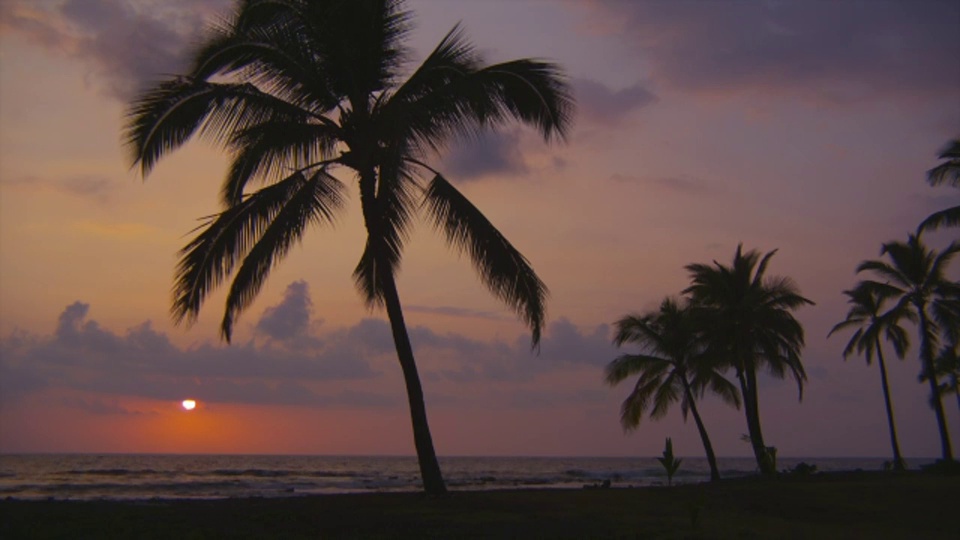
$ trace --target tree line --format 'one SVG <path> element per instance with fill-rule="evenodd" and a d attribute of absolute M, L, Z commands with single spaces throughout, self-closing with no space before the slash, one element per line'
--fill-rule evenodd
<path fill-rule="evenodd" d="M 612 386 L 636 375 L 634 387 L 621 406 L 621 423 L 626 430 L 636 429 L 645 415 L 655 420 L 664 416 L 672 404 L 679 402 L 683 419 L 693 416 L 715 482 L 720 477 L 713 448 L 696 403 L 708 392 L 718 395 L 725 403 L 744 410 L 750 443 L 762 475 L 774 476 L 776 448 L 766 445 L 762 435 L 757 387 L 758 368 L 780 379 L 790 374 L 796 381 L 801 399 L 806 375 L 799 355 L 804 345 L 804 331 L 792 311 L 814 303 L 801 295 L 795 283 L 788 277 L 765 275 L 774 250 L 762 256 L 756 251 L 743 252 L 742 245 L 738 247 L 730 264 L 691 264 L 686 266 L 691 282 L 680 298 L 666 297 L 656 311 L 625 316 L 616 322 L 615 345 L 635 345 L 641 352 L 621 354 L 606 366 L 605 381 Z M 960 360 L 960 284 L 949 279 L 946 269 L 960 248 L 956 240 L 940 252 L 922 242 L 922 232 L 960 225 L 960 207 L 952 207 L 928 216 L 905 241 L 890 241 L 881 246 L 881 259 L 862 261 L 855 272 L 866 277 L 844 293 L 850 306 L 845 319 L 833 327 L 828 336 L 847 329 L 856 329 L 843 351 L 844 359 L 855 353 L 864 356 L 868 365 L 877 357 L 893 455 L 892 465 L 895 470 L 906 469 L 896 432 L 883 346 L 890 345 L 898 358 L 904 359 L 911 345 L 910 333 L 902 326 L 906 322 L 914 324 L 919 344 L 920 382 L 929 384 L 930 404 L 936 416 L 943 461 L 954 460 L 941 397 L 954 393 L 960 408 Z M 929 184 L 960 187 L 960 138 L 950 142 L 938 155 L 943 162 L 927 172 Z M 725 373 L 732 373 L 738 386 L 726 379 Z"/>

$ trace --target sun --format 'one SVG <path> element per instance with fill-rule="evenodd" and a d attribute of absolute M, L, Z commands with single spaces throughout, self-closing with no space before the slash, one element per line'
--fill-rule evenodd
<path fill-rule="evenodd" d="M 196 401 L 192 399 L 186 399 L 181 402 L 183 409 L 187 411 L 191 411 L 195 409 L 197 405 Z"/>

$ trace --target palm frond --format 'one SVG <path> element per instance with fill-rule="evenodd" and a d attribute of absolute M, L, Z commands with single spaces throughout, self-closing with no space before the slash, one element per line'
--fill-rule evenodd
<path fill-rule="evenodd" d="M 933 187 L 941 184 L 946 183 L 955 187 L 960 187 L 960 138 L 949 141 L 939 153 L 938 158 L 946 161 L 929 170 L 927 174 L 927 180 Z"/>
<path fill-rule="evenodd" d="M 335 212 L 342 204 L 342 184 L 324 170 L 319 170 L 308 179 L 301 177 L 301 181 L 294 192 L 290 193 L 285 203 L 268 223 L 264 223 L 255 243 L 250 249 L 236 273 L 227 297 L 221 332 L 224 339 L 230 341 L 234 321 L 253 301 L 264 283 L 270 270 L 287 254 L 292 246 L 301 239 L 306 228 L 310 223 L 331 222 Z"/>
<path fill-rule="evenodd" d="M 670 366 L 670 362 L 665 359 L 654 356 L 638 354 L 625 354 L 619 356 L 608 364 L 605 369 L 605 375 L 604 379 L 607 384 L 613 386 L 621 382 L 628 377 L 639 374 L 647 374 L 647 376 L 660 377 Z"/>
<path fill-rule="evenodd" d="M 455 27 L 407 82 L 385 101 L 381 114 L 384 123 L 393 128 L 392 137 L 411 141 L 417 149 L 438 151 L 451 137 L 475 135 L 484 129 L 496 127 L 508 120 L 516 120 L 536 127 L 547 141 L 554 137 L 565 138 L 570 128 L 574 101 L 560 68 L 555 64 L 538 60 L 524 59 L 483 67 L 481 59 L 464 37 L 459 27 Z"/>
<path fill-rule="evenodd" d="M 491 292 L 514 310 L 530 328 L 534 347 L 539 344 L 545 317 L 545 303 L 548 292 L 547 287 L 536 274 L 526 258 L 499 232 L 479 210 L 450 183 L 437 174 L 424 193 L 424 205 L 437 228 L 443 231 L 449 244 L 454 248 L 469 255 L 483 282 Z"/>
<path fill-rule="evenodd" d="M 310 116 L 309 112 L 261 91 L 251 84 L 212 83 L 192 78 L 179 77 L 160 84 L 135 99 L 127 112 L 126 145 L 131 151 L 134 165 L 140 165 L 142 173 L 145 177 L 160 158 L 179 147 L 197 133 L 208 136 L 216 142 L 227 143 L 232 133 L 251 126 L 271 121 L 304 121 Z"/>
<path fill-rule="evenodd" d="M 917 233 L 936 230 L 942 227 L 960 227 L 960 206 L 954 206 L 934 213 L 929 216 L 918 226 Z"/>
<path fill-rule="evenodd" d="M 227 207 L 237 204 L 242 200 L 245 187 L 250 180 L 258 177 L 265 181 L 289 174 L 292 170 L 298 170 L 317 165 L 332 155 L 340 138 L 340 129 L 326 124 L 303 122 L 276 121 L 258 124 L 236 132 L 231 136 L 230 145 L 234 151 L 231 165 L 221 189 L 221 201 Z"/>

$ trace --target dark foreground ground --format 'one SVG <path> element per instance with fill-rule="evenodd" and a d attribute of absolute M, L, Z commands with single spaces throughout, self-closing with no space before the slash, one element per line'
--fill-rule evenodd
<path fill-rule="evenodd" d="M 764 481 L 753 479 L 727 481 L 717 485 L 577 490 L 528 490 L 489 492 L 461 492 L 432 500 L 418 494 L 369 494 L 322 496 L 282 499 L 244 499 L 199 501 L 102 502 L 0 501 L 0 538 L 62 538 L 66 539 L 151 538 L 205 539 L 232 538 L 717 538 L 746 539 L 835 538 L 960 539 L 960 477 L 880 473 L 839 473 Z"/>

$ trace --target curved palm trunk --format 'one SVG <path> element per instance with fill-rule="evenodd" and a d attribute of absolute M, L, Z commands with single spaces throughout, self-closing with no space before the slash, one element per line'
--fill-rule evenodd
<path fill-rule="evenodd" d="M 422 389 L 412 349 L 402 313 L 399 297 L 393 277 L 389 276 L 383 278 L 384 298 L 395 345 L 405 381 L 414 433 L 414 439 L 425 492 L 429 495 L 440 495 L 445 493 L 446 489 L 434 448 L 428 423 Z"/>
<path fill-rule="evenodd" d="M 941 441 L 942 459 L 949 461 L 953 459 L 952 451 L 938 384 L 933 362 L 933 352 L 932 345 L 928 337 L 929 322 L 926 314 L 924 305 L 918 305 L 919 321 L 919 329 L 921 340 L 921 359 L 931 390 L 931 403 L 936 414 Z"/>
<path fill-rule="evenodd" d="M 405 383 L 410 411 L 419 466 L 425 492 L 429 495 L 439 495 L 447 493 L 434 448 L 426 414 L 422 388 L 408 334 L 394 277 L 392 272 L 378 269 L 382 273 L 377 278 L 380 283 L 394 342 Z M 380 218 L 376 190 L 377 177 L 372 168 L 367 168 L 360 181 L 361 201 L 365 223 L 369 236 L 368 241 L 380 237 Z"/>
<path fill-rule="evenodd" d="M 771 477 L 775 475 L 775 466 L 768 451 L 763 438 L 759 414 L 757 385 L 755 372 L 751 369 L 747 369 L 737 375 L 741 386 L 748 429 L 752 447 L 760 470 L 763 476 Z"/>
<path fill-rule="evenodd" d="M 886 408 L 889 429 L 894 460 L 893 467 L 894 471 L 902 471 L 906 469 L 901 454 L 898 442 L 895 426 L 892 407 L 892 403 L 889 391 L 888 378 L 879 338 L 876 341 L 882 387 Z"/>
<path fill-rule="evenodd" d="M 684 388 L 690 407 L 692 413 L 702 441 L 711 471 L 711 482 L 718 482 L 720 477 L 715 455 L 711 443 L 704 425 L 696 407 L 694 396 L 690 390 L 689 385 L 685 379 L 683 379 Z"/>

